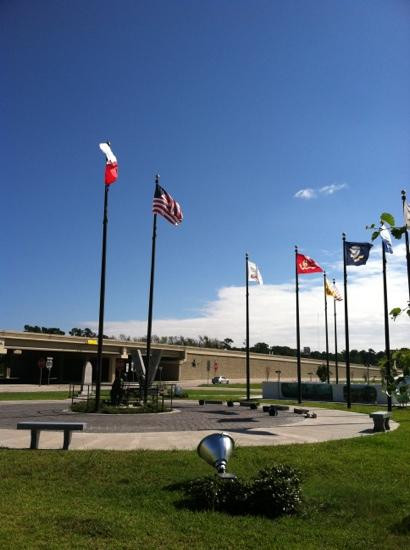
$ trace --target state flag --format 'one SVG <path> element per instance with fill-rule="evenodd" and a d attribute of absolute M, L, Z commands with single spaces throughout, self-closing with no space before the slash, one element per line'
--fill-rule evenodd
<path fill-rule="evenodd" d="M 311 258 L 307 256 L 297 253 L 297 274 L 306 274 L 323 272 L 323 269 Z"/>
<path fill-rule="evenodd" d="M 366 264 L 369 257 L 370 251 L 373 245 L 369 243 L 357 242 L 349 242 L 345 241 L 345 247 L 346 265 L 351 265 L 358 266 Z"/>
<path fill-rule="evenodd" d="M 380 232 L 380 234 L 385 252 L 388 253 L 393 254 L 393 250 L 392 245 L 391 236 L 389 231 L 384 224 L 382 224 Z"/>
<path fill-rule="evenodd" d="M 248 260 L 248 281 L 253 282 L 257 282 L 261 285 L 263 285 L 263 280 L 260 272 L 256 264 Z"/>
<path fill-rule="evenodd" d="M 110 185 L 116 181 L 118 177 L 118 166 L 117 159 L 113 153 L 110 146 L 109 141 L 104 143 L 100 143 L 99 146 L 101 150 L 106 156 L 105 179 L 105 184 Z"/>
<path fill-rule="evenodd" d="M 331 284 L 326 278 L 326 294 L 330 296 L 331 296 L 338 301 L 342 301 L 343 299 L 340 293 L 335 284 Z"/>

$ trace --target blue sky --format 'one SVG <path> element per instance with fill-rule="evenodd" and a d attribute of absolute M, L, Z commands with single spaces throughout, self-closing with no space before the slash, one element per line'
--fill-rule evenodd
<path fill-rule="evenodd" d="M 160 172 L 162 185 L 182 204 L 185 222 L 177 228 L 159 219 L 154 331 L 179 334 L 193 330 L 216 337 L 231 336 L 229 316 L 216 323 L 212 316 L 216 310 L 234 311 L 233 303 L 219 299 L 230 286 L 242 293 L 245 251 L 258 264 L 274 296 L 262 333 L 254 334 L 273 344 L 292 343 L 294 316 L 292 303 L 282 312 L 286 335 L 276 327 L 275 289 L 292 284 L 294 244 L 326 267 L 340 281 L 341 234 L 344 230 L 352 241 L 369 239 L 364 226 L 385 210 L 400 216 L 400 189 L 410 190 L 409 132 L 410 106 L 410 5 L 406 0 L 222 1 L 168 0 L 156 1 L 18 1 L 2 1 L 0 43 L 3 54 L 2 119 L 2 230 L 0 234 L 3 265 L 0 301 L 0 328 L 21 330 L 26 323 L 66 328 L 97 321 L 101 246 L 104 160 L 97 143 L 109 138 L 120 166 L 120 178 L 110 189 L 107 268 L 106 323 L 117 323 L 123 333 L 143 332 L 147 311 L 154 174 Z M 314 334 L 322 320 L 311 310 L 305 324 Z M 374 346 L 380 343 L 358 329 L 358 344 Z M 295 198 L 296 192 L 307 189 L 316 190 L 313 199 Z M 399 290 L 389 300 L 404 302 Z M 393 345 L 402 343 L 403 335 L 393 336 Z M 267 315 L 263 301 L 255 312 Z M 406 284 L 399 264 L 397 275 Z M 172 320 L 164 329 L 157 323 Z M 189 320 L 203 319 L 199 327 Z M 337 192 L 323 192 L 330 185 Z M 266 329 L 272 315 L 272 331 Z M 241 340 L 239 327 L 234 338 Z"/>

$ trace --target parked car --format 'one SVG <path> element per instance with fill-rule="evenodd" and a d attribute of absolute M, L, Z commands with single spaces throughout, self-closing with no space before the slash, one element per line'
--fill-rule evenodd
<path fill-rule="evenodd" d="M 212 384 L 229 384 L 229 379 L 223 376 L 217 376 L 212 378 Z"/>

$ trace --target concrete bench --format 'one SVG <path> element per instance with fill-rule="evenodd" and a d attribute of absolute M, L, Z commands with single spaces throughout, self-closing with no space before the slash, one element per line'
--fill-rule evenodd
<path fill-rule="evenodd" d="M 390 428 L 389 421 L 391 417 L 391 413 L 383 411 L 376 411 L 378 412 L 370 413 L 369 416 L 373 419 L 374 425 L 373 431 L 376 432 L 384 432 L 390 430 Z"/>
<path fill-rule="evenodd" d="M 20 430 L 24 429 L 27 430 L 31 430 L 31 440 L 30 449 L 38 449 L 39 435 L 42 430 L 53 431 L 63 431 L 64 433 L 63 450 L 68 450 L 71 440 L 72 431 L 83 431 L 86 426 L 86 423 L 72 422 L 55 422 L 25 421 L 17 423 L 17 429 Z"/>

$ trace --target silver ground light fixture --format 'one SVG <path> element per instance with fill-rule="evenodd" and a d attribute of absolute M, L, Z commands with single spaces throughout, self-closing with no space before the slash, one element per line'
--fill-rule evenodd
<path fill-rule="evenodd" d="M 235 475 L 226 472 L 227 463 L 234 449 L 234 441 L 232 437 L 225 433 L 214 433 L 203 438 L 200 442 L 197 448 L 198 455 L 210 465 L 216 468 L 219 477 L 225 479 L 236 479 Z"/>

